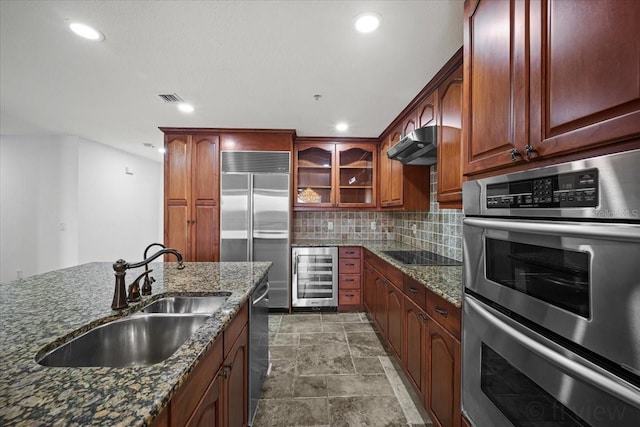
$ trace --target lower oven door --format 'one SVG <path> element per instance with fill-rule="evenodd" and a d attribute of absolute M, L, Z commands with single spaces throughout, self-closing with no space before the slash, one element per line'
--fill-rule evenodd
<path fill-rule="evenodd" d="M 520 324 L 470 295 L 465 294 L 463 313 L 463 385 L 462 402 L 463 412 L 475 427 L 525 426 L 530 427 L 567 426 L 637 426 L 640 419 L 640 388 L 633 385 Z"/>

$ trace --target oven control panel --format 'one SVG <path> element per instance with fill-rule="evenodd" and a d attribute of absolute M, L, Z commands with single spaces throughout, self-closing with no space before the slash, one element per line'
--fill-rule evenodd
<path fill-rule="evenodd" d="M 599 199 L 598 190 L 598 169 L 589 169 L 581 171 L 559 174 L 518 181 L 490 184 L 486 188 L 486 204 L 488 209 L 503 208 L 552 208 L 575 207 L 597 207 Z"/>

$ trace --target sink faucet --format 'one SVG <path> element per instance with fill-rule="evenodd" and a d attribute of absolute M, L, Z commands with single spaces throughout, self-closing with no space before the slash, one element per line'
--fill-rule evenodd
<path fill-rule="evenodd" d="M 150 271 L 149 268 L 149 264 L 145 265 L 144 283 L 141 290 L 143 296 L 151 295 L 152 289 L 151 284 L 155 282 L 155 279 L 149 275 Z M 143 254 L 143 259 L 147 259 L 147 254 L 149 249 L 155 246 L 158 246 L 162 248 L 167 248 L 161 243 L 152 243 L 146 248 Z"/>
<path fill-rule="evenodd" d="M 125 282 L 126 270 L 146 266 L 161 255 L 169 253 L 175 255 L 178 261 L 178 269 L 183 269 L 184 267 L 182 255 L 177 250 L 170 248 L 163 248 L 149 257 L 140 262 L 131 264 L 122 259 L 117 260 L 113 265 L 113 268 L 115 272 L 115 284 L 114 295 L 111 308 L 115 310 L 126 308 L 128 307 Z M 132 291 L 135 291 L 135 286 L 142 276 L 148 276 L 148 274 L 152 271 L 148 269 L 132 283 Z M 135 294 L 131 296 L 135 299 Z"/>

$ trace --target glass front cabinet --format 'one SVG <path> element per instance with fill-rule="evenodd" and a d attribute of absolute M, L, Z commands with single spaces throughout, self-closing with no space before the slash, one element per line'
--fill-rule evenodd
<path fill-rule="evenodd" d="M 296 195 L 294 207 L 321 208 L 342 207 L 349 208 L 376 207 L 376 187 L 375 170 L 377 151 L 375 143 L 300 143 L 295 146 L 295 181 Z"/>

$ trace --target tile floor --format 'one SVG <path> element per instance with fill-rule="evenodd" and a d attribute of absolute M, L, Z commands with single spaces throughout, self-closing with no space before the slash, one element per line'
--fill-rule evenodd
<path fill-rule="evenodd" d="M 290 426 L 430 426 L 431 422 L 423 409 L 414 403 L 418 398 L 406 381 L 397 362 L 386 350 L 365 313 L 305 313 L 301 314 L 271 314 L 269 320 L 272 369 L 264 385 L 254 421 L 253 427 Z"/>

